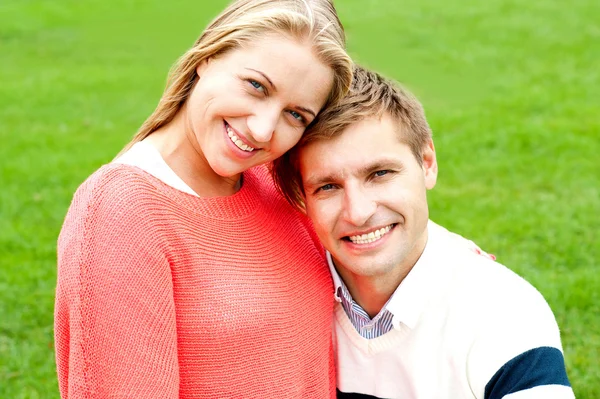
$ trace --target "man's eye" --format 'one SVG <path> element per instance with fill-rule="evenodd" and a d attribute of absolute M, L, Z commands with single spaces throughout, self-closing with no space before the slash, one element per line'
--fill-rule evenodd
<path fill-rule="evenodd" d="M 332 184 L 327 184 L 323 186 L 322 186 L 317 189 L 317 192 L 322 191 L 328 191 L 333 189 L 334 187 L 334 185 Z"/>
<path fill-rule="evenodd" d="M 373 174 L 377 177 L 379 177 L 387 175 L 390 171 L 388 170 L 379 170 L 381 171 L 377 171 Z"/>

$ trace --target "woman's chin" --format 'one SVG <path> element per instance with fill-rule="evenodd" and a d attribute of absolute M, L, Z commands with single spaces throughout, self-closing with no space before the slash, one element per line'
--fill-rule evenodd
<path fill-rule="evenodd" d="M 239 179 L 240 175 L 247 170 L 255 165 L 244 165 L 224 164 L 221 162 L 217 162 L 210 165 L 214 173 L 220 177 L 227 179 Z"/>

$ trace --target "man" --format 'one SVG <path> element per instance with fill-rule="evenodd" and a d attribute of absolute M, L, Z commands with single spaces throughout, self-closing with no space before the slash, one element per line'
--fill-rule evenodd
<path fill-rule="evenodd" d="M 357 67 L 351 93 L 337 107 L 322 114 L 316 124 L 309 129 L 298 146 L 274 165 L 274 176 L 285 196 L 312 219 L 316 232 L 328 252 L 328 259 L 335 286 L 336 311 L 334 331 L 338 372 L 338 398 L 574 398 L 566 373 L 558 327 L 549 306 L 537 290 L 507 268 L 475 252 L 470 242 L 429 221 L 426 191 L 435 187 L 438 170 L 434 145 L 422 107 L 416 99 L 393 83 L 372 72 Z"/>

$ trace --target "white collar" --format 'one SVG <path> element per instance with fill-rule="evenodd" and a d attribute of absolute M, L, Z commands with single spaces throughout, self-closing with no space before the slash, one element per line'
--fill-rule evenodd
<path fill-rule="evenodd" d="M 156 147 L 147 140 L 143 140 L 134 144 L 129 150 L 113 161 L 115 163 L 125 164 L 137 167 L 152 175 L 166 184 L 179 190 L 195 196 L 199 195 L 189 187 L 169 166 L 164 160 Z"/>

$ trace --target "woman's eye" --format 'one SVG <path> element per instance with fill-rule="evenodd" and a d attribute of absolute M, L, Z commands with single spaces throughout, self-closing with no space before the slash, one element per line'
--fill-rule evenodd
<path fill-rule="evenodd" d="M 290 113 L 294 119 L 295 119 L 301 122 L 304 122 L 304 120 L 303 116 L 298 113 L 299 112 L 294 111 L 290 111 Z"/>
<path fill-rule="evenodd" d="M 260 91 L 264 91 L 264 86 L 258 82 L 254 80 L 249 80 L 249 83 L 256 89 Z"/>

